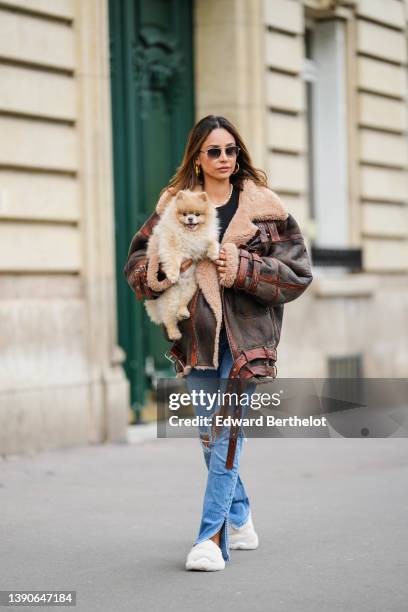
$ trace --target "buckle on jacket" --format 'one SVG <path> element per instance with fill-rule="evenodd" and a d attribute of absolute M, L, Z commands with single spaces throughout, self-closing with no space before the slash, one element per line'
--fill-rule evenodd
<path fill-rule="evenodd" d="M 170 361 L 173 363 L 176 363 L 178 360 L 172 353 L 171 354 L 169 349 L 168 351 L 166 351 L 164 356 Z"/>
<path fill-rule="evenodd" d="M 165 357 L 175 365 L 176 371 L 183 371 L 186 365 L 183 358 L 181 354 L 177 355 L 178 351 L 176 350 L 176 356 L 173 351 L 175 350 L 170 348 L 169 350 L 165 352 Z"/>

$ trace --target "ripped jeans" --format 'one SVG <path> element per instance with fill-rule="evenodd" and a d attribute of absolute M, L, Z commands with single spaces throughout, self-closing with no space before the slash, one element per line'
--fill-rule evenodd
<path fill-rule="evenodd" d="M 208 471 L 208 476 L 203 505 L 202 517 L 198 535 L 195 541 L 194 545 L 211 538 L 221 530 L 220 537 L 220 546 L 224 560 L 228 563 L 230 559 L 227 522 L 237 529 L 246 523 L 248 519 L 250 508 L 249 500 L 242 481 L 238 473 L 243 441 L 248 439 L 244 437 L 242 425 L 238 435 L 232 470 L 225 467 L 229 442 L 230 428 L 224 424 L 221 430 L 214 438 L 211 431 L 211 425 L 199 425 L 200 441 Z M 187 388 L 189 392 L 202 390 L 206 393 L 217 394 L 218 390 L 222 393 L 226 391 L 227 380 L 233 361 L 224 327 L 220 335 L 219 354 L 219 366 L 217 370 L 198 370 L 194 368 L 185 378 Z M 206 403 L 193 403 L 196 416 L 203 416 L 210 417 L 221 407 L 216 401 L 209 411 Z M 245 386 L 244 392 L 250 397 L 256 388 L 256 383 L 250 383 Z M 241 418 L 246 416 L 247 406 L 242 405 Z M 230 410 L 229 415 L 233 416 Z"/>

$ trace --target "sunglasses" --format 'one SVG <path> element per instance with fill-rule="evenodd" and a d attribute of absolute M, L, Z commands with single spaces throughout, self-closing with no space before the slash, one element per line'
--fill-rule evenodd
<path fill-rule="evenodd" d="M 206 150 L 201 150 L 199 151 L 204 152 L 207 154 L 208 158 L 214 160 L 219 158 L 221 154 L 222 149 L 219 147 L 214 147 Z M 225 148 L 225 152 L 227 156 L 232 158 L 233 157 L 238 156 L 240 149 L 239 147 L 234 145 L 235 146 L 228 146 Z"/>

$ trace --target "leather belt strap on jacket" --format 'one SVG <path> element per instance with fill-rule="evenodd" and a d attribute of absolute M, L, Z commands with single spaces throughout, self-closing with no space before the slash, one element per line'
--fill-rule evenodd
<path fill-rule="evenodd" d="M 239 267 L 234 285 L 237 288 L 244 288 L 247 275 L 250 280 L 249 285 L 247 289 L 248 293 L 253 293 L 256 289 L 258 282 L 263 262 L 262 257 L 257 253 L 240 248 L 239 250 L 240 262 Z M 250 274 L 248 274 L 248 269 L 250 269 L 250 263 L 252 263 L 252 270 L 250 270 Z"/>
<path fill-rule="evenodd" d="M 241 425 L 238 425 L 233 422 L 230 429 L 229 445 L 228 446 L 227 457 L 225 465 L 226 469 L 232 469 L 233 467 L 235 455 L 238 436 L 240 429 Z M 237 402 L 234 408 L 233 419 L 240 419 L 242 416 L 242 407 L 240 402 Z M 242 379 L 238 379 L 238 397 L 241 397 Z"/>
<path fill-rule="evenodd" d="M 239 356 L 234 362 L 230 370 L 226 393 L 231 393 L 234 387 L 238 384 L 238 398 L 240 398 L 243 381 L 257 375 L 276 377 L 276 369 L 275 365 L 264 364 L 249 366 L 248 362 L 258 358 L 263 358 L 276 361 L 276 349 L 272 347 L 258 347 L 251 349 L 243 350 Z M 238 435 L 241 425 L 234 423 L 231 426 L 227 456 L 225 465 L 226 469 L 232 469 L 234 461 L 235 454 Z M 241 402 L 239 400 L 234 407 L 233 419 L 237 419 L 241 418 L 242 412 Z M 225 401 L 221 409 L 222 421 L 226 415 L 229 404 Z M 240 372 L 244 366 L 246 371 Z M 214 430 L 218 431 L 218 426 L 215 426 Z"/>
<path fill-rule="evenodd" d="M 225 394 L 233 392 L 234 388 L 238 385 L 238 398 L 240 398 L 243 381 L 256 375 L 276 377 L 276 369 L 275 365 L 262 364 L 249 366 L 248 362 L 258 358 L 264 358 L 276 361 L 277 352 L 275 348 L 271 347 L 257 347 L 252 349 L 243 350 L 239 356 L 234 362 L 231 368 Z M 225 465 L 226 469 L 232 469 L 234 461 L 238 434 L 241 426 L 236 424 L 232 424 L 230 430 L 230 435 L 226 461 Z M 183 354 L 175 347 L 173 347 L 165 353 L 166 358 L 180 366 L 182 372 L 186 364 L 183 359 Z M 233 419 L 240 419 L 242 413 L 240 400 L 234 406 Z M 228 411 L 229 402 L 224 401 L 222 408 L 220 413 L 223 421 Z M 221 426 L 213 426 L 214 431 L 218 431 Z M 245 367 L 245 371 L 241 372 L 243 367 Z"/>
<path fill-rule="evenodd" d="M 165 357 L 171 361 L 176 364 L 176 368 L 177 370 L 177 365 L 179 365 L 181 369 L 178 369 L 179 372 L 184 370 L 186 363 L 184 362 L 183 355 L 180 350 L 173 346 L 165 353 Z"/>
<path fill-rule="evenodd" d="M 235 361 L 230 371 L 229 378 L 236 378 L 243 366 L 249 362 L 255 359 L 260 358 L 265 358 L 268 360 L 272 360 L 276 361 L 277 355 L 276 349 L 271 347 L 259 347 L 251 349 L 243 350 L 240 355 Z M 252 376 L 251 372 L 251 368 L 249 365 L 245 368 L 250 371 L 247 375 L 246 371 L 242 377 L 243 378 L 249 378 Z M 264 366 L 257 366 L 260 367 L 262 368 Z"/>
<path fill-rule="evenodd" d="M 260 241 L 261 243 L 262 251 L 262 255 L 266 255 L 268 253 L 270 246 L 270 241 L 271 243 L 270 237 L 267 232 L 266 230 L 264 231 L 260 231 L 259 236 Z M 265 222 L 261 223 L 264 227 Z"/>

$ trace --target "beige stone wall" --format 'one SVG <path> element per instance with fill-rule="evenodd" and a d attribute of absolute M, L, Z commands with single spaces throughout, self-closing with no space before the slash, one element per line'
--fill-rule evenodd
<path fill-rule="evenodd" d="M 310 9 L 313 17 L 322 19 L 334 16 L 347 24 L 347 85 L 349 134 L 350 206 L 350 244 L 363 247 L 364 269 L 368 272 L 408 272 L 408 209 L 407 82 L 407 3 L 399 0 L 354 0 L 331 2 L 324 0 L 264 0 L 264 20 L 267 27 L 265 57 L 266 64 L 269 167 L 272 182 L 281 193 L 297 196 L 290 202 L 305 221 L 302 203 L 308 192 L 305 164 L 307 153 L 304 147 L 305 110 L 304 89 L 301 74 L 305 9 Z M 280 124 L 280 132 L 273 128 Z"/>
<path fill-rule="evenodd" d="M 7 0 L 0 4 L 0 343 L 0 454 L 124 438 L 127 418 L 128 388 L 121 366 L 122 355 L 116 346 L 115 325 L 114 261 L 107 22 L 106 2 L 98 0 L 83 2 L 72 0 Z"/>
<path fill-rule="evenodd" d="M 307 217 L 306 199 L 307 189 L 305 94 L 301 73 L 303 65 L 303 48 L 304 10 L 301 2 L 294 2 L 286 0 L 263 0 L 263 21 L 265 93 L 264 110 L 266 117 L 266 169 L 271 187 L 279 193 L 304 231 L 306 229 Z"/>
<path fill-rule="evenodd" d="M 359 130 L 359 149 L 361 220 L 361 232 L 366 269 L 374 271 L 408 271 L 408 191 L 407 94 L 407 16 L 403 3 L 398 0 L 361 0 L 357 4 L 355 19 L 357 73 L 356 86 L 358 91 L 357 116 Z"/>
<path fill-rule="evenodd" d="M 196 121 L 208 114 L 224 115 L 236 125 L 248 145 L 255 165 L 263 168 L 265 159 L 264 98 L 264 85 L 261 77 L 263 69 L 262 10 L 261 0 L 194 0 L 194 20 Z"/>
<path fill-rule="evenodd" d="M 240 127 L 257 164 L 266 169 L 270 186 L 279 193 L 299 223 L 309 246 L 313 230 L 309 217 L 308 150 L 306 135 L 306 102 L 303 76 L 305 16 L 343 19 L 346 34 L 345 67 L 347 118 L 348 193 L 349 245 L 363 248 L 363 272 L 358 274 L 337 274 L 315 270 L 315 278 L 309 290 L 300 299 L 286 305 L 279 352 L 278 370 L 280 376 L 327 376 L 327 358 L 362 353 L 366 376 L 405 377 L 408 370 L 408 282 L 408 236 L 407 213 L 408 196 L 407 129 L 407 44 L 408 0 L 271 0 L 196 0 L 195 37 L 197 119 L 208 113 L 226 114 Z"/>
<path fill-rule="evenodd" d="M 307 215 L 308 186 L 306 178 L 307 149 L 305 145 L 305 103 L 301 69 L 305 9 L 313 9 L 312 15 L 322 18 L 335 15 L 346 22 L 347 49 L 346 74 L 347 86 L 350 246 L 362 246 L 364 273 L 335 275 L 319 271 L 310 290 L 295 303 L 287 305 L 279 354 L 280 376 L 325 376 L 327 372 L 327 357 L 359 353 L 363 355 L 365 373 L 369 376 L 405 377 L 408 370 L 408 277 L 408 247 L 407 78 L 407 3 L 396 0 L 362 0 L 354 2 L 338 2 L 335 11 L 325 0 L 265 0 L 263 5 L 265 26 L 266 97 L 268 168 L 271 181 L 303 228 L 307 238 L 309 226 Z"/>

